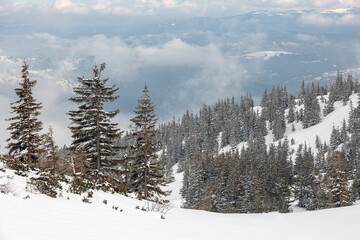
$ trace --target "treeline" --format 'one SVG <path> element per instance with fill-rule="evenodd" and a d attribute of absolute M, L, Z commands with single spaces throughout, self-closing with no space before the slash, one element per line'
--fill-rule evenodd
<path fill-rule="evenodd" d="M 181 119 L 160 126 L 162 141 L 166 148 L 162 157 L 167 174 L 167 179 L 171 181 L 170 166 L 178 163 L 178 171 L 184 171 L 183 186 L 181 192 L 185 202 L 184 207 L 202 209 L 220 212 L 263 212 L 274 211 L 287 212 L 291 202 L 296 201 L 298 206 L 311 210 L 349 205 L 358 198 L 359 188 L 358 183 L 359 147 L 356 143 L 359 136 L 360 107 L 351 110 L 349 123 L 344 122 L 341 129 L 334 128 L 330 139 L 324 142 L 317 138 L 315 150 L 301 143 L 296 154 L 290 150 L 290 146 L 295 143 L 293 139 L 280 141 L 277 145 L 266 146 L 264 136 L 271 134 L 274 141 L 282 139 L 288 127 L 295 131 L 295 123 L 300 122 L 304 129 L 319 123 L 323 117 L 334 111 L 334 101 L 342 101 L 346 105 L 351 94 L 359 92 L 359 84 L 349 75 L 345 80 L 339 71 L 336 78 L 329 88 L 314 83 L 306 84 L 302 82 L 298 97 L 287 94 L 286 87 L 275 86 L 270 93 L 265 90 L 260 106 L 256 108 L 249 93 L 241 98 L 238 104 L 234 98 L 219 102 L 212 106 L 204 105 L 198 114 L 186 112 Z M 219 150 L 227 146 L 228 152 L 219 154 Z M 327 105 L 321 113 L 320 103 Z M 239 149 L 238 143 L 243 143 Z"/>
<path fill-rule="evenodd" d="M 74 193 L 83 192 L 95 187 L 126 194 L 135 193 L 138 198 L 159 201 L 168 193 L 161 189 L 165 182 L 162 165 L 159 161 L 157 153 L 161 148 L 160 142 L 156 139 L 158 132 L 156 128 L 157 119 L 154 112 L 154 106 L 148 93 L 148 88 L 145 84 L 143 92 L 134 111 L 135 115 L 131 120 L 133 127 L 127 137 L 127 144 L 121 148 L 117 143 L 121 136 L 122 132 L 112 120 L 118 114 L 119 110 L 105 111 L 105 103 L 112 102 L 118 99 L 116 86 L 107 86 L 108 79 L 101 79 L 101 74 L 105 69 L 105 64 L 101 64 L 99 69 L 96 65 L 93 71 L 93 78 L 78 77 L 79 84 L 74 87 L 74 96 L 69 100 L 76 104 L 77 108 L 68 112 L 71 122 L 69 127 L 72 133 L 72 142 L 70 148 L 59 149 L 54 142 L 52 127 L 47 134 L 41 135 L 42 123 L 38 118 L 43 103 L 37 101 L 33 96 L 32 91 L 36 84 L 36 80 L 30 80 L 28 66 L 24 61 L 22 72 L 22 79 L 19 87 L 14 90 L 19 100 L 11 104 L 13 117 L 7 119 L 10 123 L 9 129 L 11 137 L 7 139 L 9 152 L 3 159 L 8 166 L 17 170 L 26 172 L 29 168 L 42 170 L 41 176 L 31 180 L 38 190 L 52 196 L 56 196 L 56 188 L 61 187 L 58 181 L 64 179 L 64 175 L 73 176 L 71 185 Z"/>
<path fill-rule="evenodd" d="M 347 105 L 351 94 L 359 93 L 360 87 L 350 74 L 345 80 L 340 72 L 329 88 L 318 83 L 302 84 L 297 97 L 288 94 L 286 87 L 277 85 L 269 92 L 265 90 L 259 107 L 255 106 L 251 94 L 243 95 L 237 103 L 234 97 L 219 101 L 212 106 L 204 105 L 197 114 L 187 111 L 179 120 L 157 126 L 154 106 L 145 86 L 134 111 L 131 130 L 124 134 L 112 120 L 120 110 L 105 110 L 106 103 L 118 100 L 116 86 L 107 86 L 108 79 L 100 79 L 106 64 L 93 68 L 93 78 L 80 77 L 74 89 L 74 96 L 69 100 L 78 106 L 67 113 L 71 121 L 72 142 L 69 148 L 65 147 L 60 149 L 56 146 L 51 127 L 48 133 L 41 135 L 42 123 L 38 118 L 43 104 L 36 101 L 31 93 L 37 82 L 29 79 L 28 65 L 24 63 L 19 87 L 14 90 L 19 99 L 11 105 L 13 117 L 7 119 L 10 123 L 8 145 L 9 153 L 1 159 L 9 166 L 24 175 L 29 168 L 42 170 L 41 176 L 31 180 L 38 189 L 51 196 L 57 196 L 53 188 L 60 187 L 62 176 L 71 176 L 71 191 L 79 193 L 95 188 L 127 194 L 135 193 L 138 198 L 159 201 L 169 193 L 160 188 L 173 180 L 172 168 L 176 164 L 184 175 L 181 193 L 184 200 L 184 207 L 220 212 L 266 212 L 273 211 L 288 212 L 293 201 L 299 206 L 311 210 L 350 205 L 359 198 L 360 179 L 360 104 L 354 109 L 352 105 L 348 122 L 344 121 L 341 127 L 333 127 L 330 140 L 317 138 L 314 149 L 301 143 L 295 153 L 291 148 L 295 140 L 284 138 L 286 131 L 296 131 L 295 126 L 310 127 L 315 125 L 334 110 L 334 102 L 341 101 Z M 276 143 L 267 146 L 264 138 L 269 134 Z M 325 105 L 322 112 L 319 105 Z"/>

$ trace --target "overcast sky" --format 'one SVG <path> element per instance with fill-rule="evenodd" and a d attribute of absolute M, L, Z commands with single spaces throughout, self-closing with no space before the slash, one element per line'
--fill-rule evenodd
<path fill-rule="evenodd" d="M 356 0 L 182 0 L 86 0 L 79 1 L 61 0 L 52 1 L 45 0 L 1 0 L 0 5 L 0 56 L 7 56 L 0 59 L 0 152 L 4 152 L 5 140 L 9 135 L 5 128 L 10 124 L 3 119 L 10 117 L 10 103 L 17 99 L 13 90 L 17 85 L 20 78 L 22 59 L 26 59 L 30 64 L 30 78 L 39 80 L 34 93 L 36 98 L 44 104 L 41 117 L 46 130 L 52 124 L 55 137 L 59 145 L 70 144 L 71 139 L 66 112 L 76 107 L 66 100 L 71 96 L 72 88 L 79 74 L 91 77 L 91 69 L 95 63 L 107 62 L 107 68 L 104 76 L 110 77 L 110 83 L 118 85 L 120 115 L 116 119 L 122 129 L 128 128 L 133 108 L 144 84 L 148 84 L 161 121 L 170 120 L 173 115 L 180 116 L 187 108 L 196 110 L 204 103 L 214 103 L 217 99 L 232 96 L 239 96 L 249 70 L 230 52 L 222 51 L 228 45 L 240 52 L 253 52 L 266 50 L 267 43 L 272 44 L 272 33 L 257 29 L 242 33 L 235 33 L 238 29 L 232 29 L 231 23 L 225 31 L 227 42 L 223 42 L 222 29 L 217 29 L 218 35 L 208 29 L 197 29 L 192 25 L 184 31 L 173 32 L 171 28 L 178 19 L 191 19 L 195 17 L 216 17 L 232 16 L 258 10 L 269 10 L 274 11 L 315 9 L 315 12 L 307 12 L 292 20 L 297 25 L 293 27 L 311 26 L 315 28 L 356 27 L 360 26 L 360 18 L 358 14 L 345 13 L 347 8 L 360 7 L 360 1 Z M 302 47 L 314 45 L 335 49 L 350 46 L 334 46 L 324 35 L 303 33 L 295 34 L 297 42 L 280 41 L 281 48 L 296 44 Z M 252 68 L 254 72 L 263 72 L 261 62 Z M 340 16 L 327 15 L 322 13 L 331 11 L 344 14 Z M 360 49 L 360 43 L 352 41 L 353 45 Z M 34 58 L 41 58 L 40 62 Z M 191 37 L 187 35 L 190 31 Z"/>
<path fill-rule="evenodd" d="M 103 14 L 124 15 L 154 15 L 159 14 L 163 15 L 172 14 L 196 16 L 217 16 L 232 15 L 262 9 L 334 9 L 356 7 L 360 7 L 360 1 L 356 0 L 76 0 L 58 0 L 54 1 L 44 0 L 29 0 L 25 1 L 17 0 L 3 0 L 0 4 L 0 14 L 5 15 L 25 11 L 30 12 L 36 10 L 47 12 L 53 12 L 82 15 L 86 14 L 90 14 L 95 12 Z"/>

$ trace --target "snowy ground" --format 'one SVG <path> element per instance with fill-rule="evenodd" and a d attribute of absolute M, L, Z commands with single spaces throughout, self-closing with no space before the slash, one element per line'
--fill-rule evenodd
<path fill-rule="evenodd" d="M 82 202 L 82 196 L 64 192 L 62 197 L 55 199 L 37 193 L 27 189 L 26 178 L 17 176 L 9 169 L 4 172 L 0 171 L 0 190 L 4 190 L 4 185 L 9 190 L 8 194 L 0 193 L 0 240 L 13 240 L 34 239 L 38 240 L 77 239 L 95 240 L 102 239 L 146 239 L 197 240 L 224 239 L 261 240 L 266 239 L 286 240 L 353 239 L 358 235 L 358 219 L 360 219 L 360 201 L 355 206 L 309 212 L 293 207 L 293 213 L 283 214 L 278 213 L 256 214 L 221 214 L 180 208 L 182 201 L 179 193 L 182 183 L 182 174 L 174 173 L 175 181 L 167 187 L 173 192 L 168 198 L 171 204 L 170 209 L 165 215 L 165 219 L 161 219 L 162 212 L 150 212 L 142 211 L 141 208 L 150 209 L 153 204 L 115 194 L 95 192 L 90 204 Z M 349 105 L 344 106 L 339 101 L 335 106 L 335 111 L 324 118 L 320 124 L 304 130 L 300 124 L 296 124 L 296 132 L 291 132 L 290 124 L 286 133 L 289 139 L 294 138 L 295 142 L 294 150 L 298 144 L 305 142 L 314 145 L 316 135 L 319 135 L 322 141 L 328 141 L 333 125 L 340 126 L 343 119 L 348 119 Z M 351 96 L 352 102 L 356 103 L 356 96 Z M 267 135 L 267 141 L 271 142 L 271 135 Z M 108 204 L 102 203 L 105 198 Z M 118 207 L 116 211 L 113 207 Z"/>
<path fill-rule="evenodd" d="M 312 126 L 308 128 L 304 129 L 301 122 L 294 122 L 295 132 L 292 131 L 292 124 L 286 123 L 286 131 L 283 138 L 281 140 L 283 141 L 286 137 L 290 141 L 293 139 L 295 143 L 289 147 L 293 150 L 292 160 L 294 160 L 298 146 L 306 143 L 306 145 L 312 148 L 313 152 L 316 152 L 315 144 L 316 136 L 319 136 L 321 143 L 325 142 L 329 145 L 332 130 L 333 126 L 341 128 L 344 119 L 348 125 L 349 114 L 351 107 L 356 108 L 358 104 L 358 94 L 352 94 L 349 99 L 349 100 L 345 106 L 342 101 L 338 101 L 334 103 L 334 111 L 328 114 L 326 117 L 321 117 L 321 121 L 321 122 L 316 125 Z M 271 130 L 268 130 L 268 135 L 265 136 L 265 140 L 268 145 L 274 143 L 275 145 L 280 141 L 275 141 Z M 219 150 L 220 154 L 221 153 L 229 151 L 233 148 L 229 145 L 224 147 Z M 320 96 L 319 98 L 319 102 L 321 110 L 321 116 L 322 116 L 323 110 L 326 104 L 320 101 Z M 242 142 L 234 147 L 240 149 L 244 146 L 246 146 L 246 142 Z M 255 106 L 253 111 L 261 110 L 261 106 Z M 303 108 L 303 105 L 300 106 L 296 105 L 295 108 L 298 109 Z M 323 97 L 327 99 L 328 95 Z M 286 110 L 286 116 L 288 110 Z"/>
<path fill-rule="evenodd" d="M 214 239 L 274 239 L 278 240 L 287 239 L 328 239 L 350 239 L 357 235 L 358 218 L 360 220 L 360 204 L 350 207 L 309 212 L 296 208 L 293 213 L 285 214 L 274 213 L 262 214 L 221 214 L 195 210 L 182 209 L 178 207 L 181 203 L 179 188 L 181 184 L 181 174 L 175 174 L 176 181 L 169 186 L 174 191 L 169 197 L 173 206 L 165 215 L 165 219 L 161 219 L 161 212 L 147 212 L 140 210 L 148 207 L 145 202 L 115 194 L 95 192 L 90 204 L 81 201 L 82 196 L 72 194 L 64 192 L 63 197 L 55 199 L 39 194 L 26 191 L 26 179 L 13 174 L 10 169 L 0 173 L 0 184 L 7 184 L 11 191 L 8 195 L 0 193 L 0 240 L 13 240 L 34 239 L 38 240 L 77 239 L 97 240 L 102 239 L 162 239 L 185 240 Z M 105 206 L 103 202 L 105 198 L 108 202 Z M 31 198 L 24 199 L 27 195 Z M 113 205 L 119 209 L 113 209 Z"/>

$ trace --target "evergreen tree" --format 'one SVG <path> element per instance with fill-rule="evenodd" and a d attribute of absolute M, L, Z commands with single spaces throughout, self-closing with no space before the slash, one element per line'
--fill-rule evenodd
<path fill-rule="evenodd" d="M 58 170 L 58 164 L 60 160 L 59 151 L 58 152 L 58 147 L 55 143 L 54 139 L 53 138 L 53 130 L 51 126 L 49 128 L 49 132 L 43 135 L 42 138 L 43 143 L 42 146 L 42 152 L 43 152 L 41 161 L 39 158 L 39 162 L 44 162 L 41 164 L 43 167 L 50 168 L 53 172 L 57 170 Z"/>
<path fill-rule="evenodd" d="M 314 158 L 311 152 L 311 149 L 307 149 L 306 144 L 303 150 L 302 145 L 299 145 L 296 156 L 295 160 L 294 171 L 294 181 L 295 197 L 298 201 L 298 206 L 303 207 L 309 210 L 313 210 L 317 208 L 316 200 L 315 183 L 315 179 Z"/>
<path fill-rule="evenodd" d="M 295 120 L 295 112 L 294 110 L 295 106 L 295 102 L 291 101 L 290 100 L 288 113 L 287 117 L 288 123 L 293 123 Z"/>
<path fill-rule="evenodd" d="M 136 145 L 130 150 L 133 157 L 129 162 L 131 185 L 139 199 L 153 199 L 157 200 L 159 196 L 168 194 L 160 188 L 165 185 L 164 173 L 162 163 L 159 161 L 157 153 L 161 148 L 160 142 L 155 140 L 158 133 L 156 126 L 157 119 L 154 112 L 154 106 L 148 94 L 148 88 L 145 84 L 143 94 L 138 101 L 138 106 L 136 107 L 134 112 L 136 116 L 130 120 L 133 124 L 134 135 L 136 139 Z"/>
<path fill-rule="evenodd" d="M 346 161 L 344 156 L 342 152 L 335 151 L 332 156 L 331 163 L 331 169 L 329 175 L 329 186 L 328 184 L 329 192 L 329 201 L 330 207 L 339 207 L 352 205 L 353 200 L 348 180 L 348 174 L 346 171 Z"/>
<path fill-rule="evenodd" d="M 14 157 L 14 159 L 31 165 L 37 162 L 39 156 L 40 142 L 41 142 L 39 133 L 42 129 L 42 122 L 37 118 L 40 115 L 41 103 L 37 103 L 32 93 L 33 88 L 37 81 L 29 79 L 29 73 L 27 64 L 24 60 L 22 72 L 22 79 L 20 83 L 20 87 L 15 88 L 15 92 L 19 99 L 15 102 L 11 104 L 12 112 L 15 116 L 11 118 L 7 119 L 7 121 L 11 121 L 10 126 L 6 129 L 9 130 L 11 135 L 9 139 L 7 139 L 9 152 L 10 156 Z"/>
<path fill-rule="evenodd" d="M 74 87 L 74 93 L 78 96 L 70 98 L 69 100 L 79 105 L 77 110 L 69 111 L 68 115 L 70 116 L 71 124 L 70 129 L 72 133 L 73 141 L 71 146 L 73 150 L 75 150 L 81 147 L 86 154 L 88 161 L 92 162 L 90 168 L 99 171 L 101 167 L 108 166 L 112 166 L 114 163 L 114 157 L 119 149 L 114 143 L 115 138 L 118 138 L 121 134 L 120 130 L 117 127 L 117 123 L 112 123 L 110 120 L 118 114 L 119 110 L 111 111 L 105 111 L 103 103 L 115 101 L 119 96 L 113 96 L 118 89 L 114 86 L 108 87 L 106 84 L 109 78 L 101 80 L 100 77 L 105 68 L 105 63 L 102 63 L 99 70 L 96 66 L 93 70 L 95 76 L 91 79 L 83 77 L 79 77 L 78 80 L 80 84 Z"/>

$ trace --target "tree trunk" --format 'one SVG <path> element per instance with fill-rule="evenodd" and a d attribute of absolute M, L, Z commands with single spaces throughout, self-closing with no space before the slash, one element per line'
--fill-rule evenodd
<path fill-rule="evenodd" d="M 97 109 L 96 126 L 96 132 L 97 136 L 96 134 L 97 141 L 96 145 L 97 157 L 96 166 L 97 164 L 97 170 L 100 171 L 100 135 L 99 122 L 100 120 L 99 111 L 100 103 L 98 98 L 97 101 Z"/>

